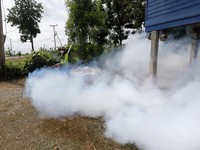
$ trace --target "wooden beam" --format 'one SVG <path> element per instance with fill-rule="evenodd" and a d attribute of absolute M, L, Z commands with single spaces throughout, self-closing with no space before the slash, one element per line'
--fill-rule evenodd
<path fill-rule="evenodd" d="M 157 73 L 157 68 L 158 52 L 159 36 L 159 31 L 152 31 L 151 34 L 151 48 L 150 61 L 149 76 L 153 78 L 154 83 L 156 83 Z"/>

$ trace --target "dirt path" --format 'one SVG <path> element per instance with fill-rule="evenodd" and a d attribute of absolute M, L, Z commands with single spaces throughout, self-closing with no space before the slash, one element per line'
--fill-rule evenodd
<path fill-rule="evenodd" d="M 99 118 L 97 119 L 93 119 L 84 117 L 80 117 L 72 119 L 66 118 L 62 121 L 50 119 L 43 119 L 39 118 L 36 110 L 31 104 L 30 100 L 23 97 L 25 79 L 21 80 L 6 82 L 0 82 L 0 150 L 51 150 L 55 149 L 70 150 L 131 150 L 138 150 L 134 145 L 128 144 L 123 146 L 115 143 L 113 140 L 104 137 L 104 129 L 105 131 L 104 121 Z"/>

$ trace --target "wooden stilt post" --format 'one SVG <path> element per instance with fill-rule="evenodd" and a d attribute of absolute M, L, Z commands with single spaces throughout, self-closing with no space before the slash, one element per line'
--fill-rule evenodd
<path fill-rule="evenodd" d="M 150 77 L 152 77 L 154 83 L 156 84 L 157 72 L 157 66 L 158 52 L 159 36 L 159 31 L 152 31 L 151 34 L 151 49 L 150 60 L 150 64 L 149 73 Z"/>
<path fill-rule="evenodd" d="M 198 49 L 199 45 L 198 47 L 199 39 L 200 28 L 194 28 L 192 31 L 191 35 L 192 41 L 191 46 L 190 61 L 190 67 L 195 67 L 196 65 L 197 58 L 198 54 Z"/>

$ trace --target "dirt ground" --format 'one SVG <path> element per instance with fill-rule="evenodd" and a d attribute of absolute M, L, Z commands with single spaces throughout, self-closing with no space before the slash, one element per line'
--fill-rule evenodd
<path fill-rule="evenodd" d="M 135 145 L 129 144 L 124 145 L 120 145 L 116 143 L 111 139 L 105 137 L 104 134 L 105 128 L 104 121 L 100 118 L 95 119 L 91 118 L 81 117 L 73 118 L 67 118 L 63 121 L 50 119 L 43 119 L 39 118 L 36 110 L 31 104 L 30 100 L 23 97 L 25 78 L 20 80 L 10 81 L 4 82 L 0 82 L 0 150 L 53 150 L 57 149 L 66 150 L 138 150 Z"/>

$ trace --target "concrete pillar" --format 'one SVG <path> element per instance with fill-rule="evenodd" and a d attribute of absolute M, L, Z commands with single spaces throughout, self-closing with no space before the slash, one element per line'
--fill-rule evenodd
<path fill-rule="evenodd" d="M 154 83 L 156 84 L 157 72 L 157 68 L 158 52 L 159 36 L 159 31 L 152 31 L 151 34 L 151 48 L 150 61 L 149 76 L 152 77 Z"/>

